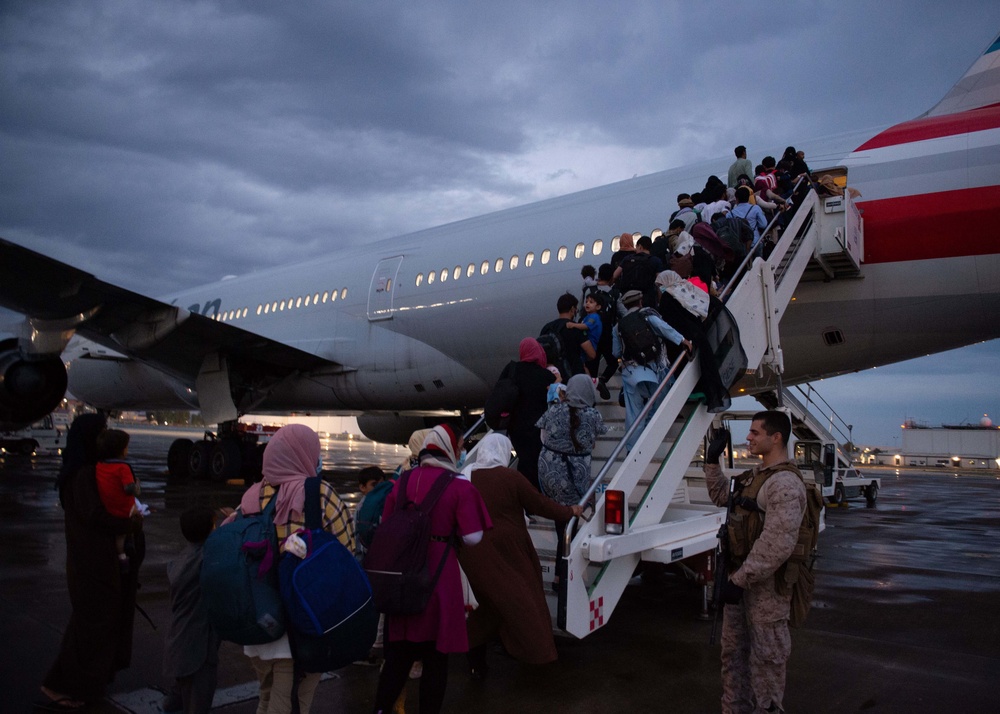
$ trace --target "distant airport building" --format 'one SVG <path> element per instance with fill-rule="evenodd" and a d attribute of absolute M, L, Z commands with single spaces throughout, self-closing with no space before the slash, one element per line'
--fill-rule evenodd
<path fill-rule="evenodd" d="M 864 462 L 871 464 L 907 466 L 931 466 L 960 468 L 1000 469 L 1000 428 L 994 426 L 988 416 L 984 416 L 978 425 L 946 425 L 931 427 L 908 418 L 901 427 L 902 435 L 902 447 L 897 450 L 878 449 L 866 450 L 862 458 Z"/>

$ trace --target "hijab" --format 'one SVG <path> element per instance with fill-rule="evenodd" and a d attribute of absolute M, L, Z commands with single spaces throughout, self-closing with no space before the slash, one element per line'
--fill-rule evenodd
<path fill-rule="evenodd" d="M 634 251 L 634 239 L 632 234 L 624 233 L 619 237 L 619 251 Z"/>
<path fill-rule="evenodd" d="M 62 463 L 57 479 L 56 488 L 60 493 L 60 500 L 64 490 L 72 479 L 84 466 L 95 464 L 97 460 L 97 450 L 96 446 L 97 436 L 106 429 L 106 418 L 103 414 L 91 413 L 81 415 L 74 420 L 69 428 L 66 438 L 66 444 L 62 452 Z"/>
<path fill-rule="evenodd" d="M 694 248 L 695 242 L 693 236 L 686 231 L 681 231 L 680 233 L 669 238 L 669 245 L 672 253 L 683 256 L 692 253 Z"/>
<path fill-rule="evenodd" d="M 577 408 L 592 407 L 596 403 L 596 398 L 592 379 L 587 374 L 581 374 L 571 377 L 567 384 L 566 390 L 567 396 L 567 402 L 569 406 Z"/>
<path fill-rule="evenodd" d="M 429 431 L 425 438 L 419 456 L 420 466 L 433 466 L 445 469 L 451 472 L 457 471 L 460 437 L 455 432 L 453 428 L 446 424 L 440 424 Z"/>
<path fill-rule="evenodd" d="M 464 468 L 463 472 L 471 476 L 472 472 L 479 469 L 486 469 L 498 467 L 508 467 L 510 463 L 512 444 L 508 436 L 492 431 L 481 440 L 475 450 L 475 460 Z"/>
<path fill-rule="evenodd" d="M 519 360 L 523 362 L 531 362 L 543 367 L 547 367 L 547 359 L 544 349 L 536 338 L 526 337 L 520 342 L 519 351 Z"/>
<path fill-rule="evenodd" d="M 290 424 L 279 429 L 269 441 L 263 455 L 263 480 L 247 489 L 241 501 L 240 508 L 243 514 L 260 513 L 260 496 L 262 485 L 266 483 L 279 488 L 276 498 L 274 523 L 282 525 L 294 520 L 302 520 L 304 512 L 304 488 L 306 479 L 315 476 L 320 456 L 320 443 L 318 435 L 310 427 L 299 424 Z"/>
<path fill-rule="evenodd" d="M 412 433 L 408 441 L 408 447 L 410 455 L 401 465 L 401 470 L 405 471 L 417 465 L 420 452 L 423 446 L 424 440 L 431 430 L 430 428 L 416 430 Z"/>
<path fill-rule="evenodd" d="M 658 274 L 655 282 L 661 291 L 668 294 L 676 300 L 683 308 L 696 317 L 703 320 L 707 317 L 709 306 L 709 297 L 707 293 L 701 290 L 672 270 L 667 270 Z"/>

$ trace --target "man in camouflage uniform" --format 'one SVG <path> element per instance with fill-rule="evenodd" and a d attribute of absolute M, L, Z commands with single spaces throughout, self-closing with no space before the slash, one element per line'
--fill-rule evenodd
<path fill-rule="evenodd" d="M 725 587 L 722 598 L 725 603 L 722 638 L 723 713 L 781 712 L 787 661 L 792 646 L 788 623 L 792 591 L 778 592 L 775 576 L 792 554 L 806 507 L 806 491 L 798 470 L 788 457 L 789 419 L 783 412 L 769 411 L 754 415 L 747 439 L 750 453 L 761 457 L 761 465 L 736 476 L 735 506 L 729 520 L 729 563 L 730 583 Z M 711 498 L 718 506 L 728 506 L 730 494 L 730 479 L 724 475 L 718 461 L 729 435 L 724 432 L 722 438 L 714 438 L 706 456 L 705 477 Z"/>

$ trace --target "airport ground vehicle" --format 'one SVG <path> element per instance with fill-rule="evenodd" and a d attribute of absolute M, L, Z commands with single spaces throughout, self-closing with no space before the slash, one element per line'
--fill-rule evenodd
<path fill-rule="evenodd" d="M 0 432 L 0 451 L 16 454 L 29 455 L 39 452 L 49 452 L 58 453 L 65 444 L 66 425 L 58 423 L 54 415 L 50 414 L 22 429 L 14 431 Z"/>

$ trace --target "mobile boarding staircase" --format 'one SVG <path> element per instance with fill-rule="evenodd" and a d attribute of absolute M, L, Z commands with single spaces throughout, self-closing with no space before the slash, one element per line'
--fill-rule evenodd
<path fill-rule="evenodd" d="M 606 624 L 640 561 L 672 563 L 714 550 L 725 512 L 712 505 L 691 503 L 683 480 L 714 419 L 695 390 L 700 377 L 700 366 L 682 356 L 671 365 L 670 372 L 633 426 L 617 441 L 600 441 L 593 454 L 593 482 L 581 505 L 596 499 L 592 517 L 586 521 L 574 519 L 567 529 L 565 555 L 559 563 L 553 563 L 555 531 L 550 522 L 539 519 L 529 528 L 546 572 L 545 581 L 551 581 L 552 564 L 561 578 L 557 593 L 547 594 L 556 627 L 580 639 Z M 836 278 L 839 270 L 857 273 L 860 267 L 862 219 L 845 191 L 844 208 L 829 213 L 815 191 L 804 186 L 798 208 L 766 261 L 753 250 L 738 270 L 722 296 L 734 322 L 712 341 L 723 382 L 732 385 L 747 373 L 767 368 L 781 374 L 783 362 L 778 325 L 802 277 L 808 270 L 825 280 Z M 605 533 L 606 491 L 623 491 L 628 506 L 620 535 Z M 625 455 L 625 443 L 638 430 L 634 447 Z M 602 411 L 617 408 L 602 402 Z M 744 365 L 737 341 L 747 357 Z M 641 427 L 648 412 L 650 422 Z"/>

